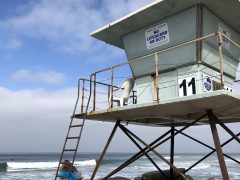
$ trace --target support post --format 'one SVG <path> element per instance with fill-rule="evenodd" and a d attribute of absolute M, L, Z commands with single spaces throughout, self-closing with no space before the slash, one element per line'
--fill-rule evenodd
<path fill-rule="evenodd" d="M 94 86 L 93 99 L 93 111 L 95 111 L 96 107 L 96 72 L 94 75 Z"/>
<path fill-rule="evenodd" d="M 227 169 L 224 158 L 220 142 L 217 129 L 216 127 L 214 114 L 213 114 L 212 110 L 207 110 L 208 118 L 209 116 L 209 121 L 211 129 L 214 142 L 216 151 L 217 153 L 218 158 L 221 171 L 223 180 L 229 180 L 229 177 Z"/>
<path fill-rule="evenodd" d="M 173 166 L 174 164 L 174 138 L 175 140 L 174 131 L 175 130 L 174 126 L 171 126 L 171 137 L 170 152 L 170 162 Z M 174 168 L 170 167 L 170 180 L 173 180 L 173 169 Z"/>
<path fill-rule="evenodd" d="M 110 108 L 113 108 L 113 86 L 114 76 L 113 78 L 114 72 L 114 68 L 111 68 L 111 87 L 110 96 L 111 94 L 110 101 L 111 99 L 110 104 Z"/>
<path fill-rule="evenodd" d="M 107 97 L 108 101 L 110 99 L 111 91 L 111 87 L 112 86 L 108 85 L 108 99 Z"/>
<path fill-rule="evenodd" d="M 85 80 L 82 80 L 82 96 L 81 109 L 81 113 L 83 113 L 84 101 L 85 97 L 84 99 L 85 89 Z"/>
<path fill-rule="evenodd" d="M 132 93 L 132 100 L 133 104 L 137 104 L 136 94 L 134 93 L 137 92 L 133 90 Z"/>
<path fill-rule="evenodd" d="M 218 36 L 218 43 L 219 57 L 220 69 L 221 83 L 221 89 L 224 89 L 224 78 L 223 74 L 224 70 L 223 72 L 223 67 L 222 52 L 222 35 L 219 31 Z"/>
<path fill-rule="evenodd" d="M 199 38 L 203 36 L 203 27 L 202 29 L 203 25 L 203 6 L 204 5 L 200 4 L 198 5 L 197 6 L 197 10 L 196 23 L 196 27 L 197 31 L 196 34 L 197 38 Z M 196 41 L 196 58 L 197 56 L 196 60 L 198 64 L 200 64 L 202 60 L 202 40 L 198 41 Z"/>
<path fill-rule="evenodd" d="M 94 180 L 94 179 L 99 167 L 102 160 L 105 155 L 106 152 L 109 146 L 114 135 L 116 131 L 118 126 L 119 126 L 120 122 L 121 121 L 117 121 L 113 129 L 107 142 L 101 155 L 98 161 L 91 177 L 90 180 Z"/>
<path fill-rule="evenodd" d="M 154 85 L 155 89 L 156 97 L 157 102 L 159 102 L 159 91 L 158 78 L 159 74 L 158 73 L 158 55 L 159 54 L 155 53 L 155 72 Z"/>

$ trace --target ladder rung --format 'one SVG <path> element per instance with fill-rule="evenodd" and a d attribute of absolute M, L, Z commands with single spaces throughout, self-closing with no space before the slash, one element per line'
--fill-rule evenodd
<path fill-rule="evenodd" d="M 76 149 L 64 149 L 64 151 L 76 151 Z"/>
<path fill-rule="evenodd" d="M 71 126 L 70 127 L 70 128 L 81 127 L 84 125 L 73 125 Z"/>
<path fill-rule="evenodd" d="M 80 137 L 67 137 L 67 139 L 78 139 Z"/>

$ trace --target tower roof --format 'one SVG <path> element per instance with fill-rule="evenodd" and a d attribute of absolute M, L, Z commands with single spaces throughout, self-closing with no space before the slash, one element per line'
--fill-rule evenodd
<path fill-rule="evenodd" d="M 225 21 L 233 28 L 238 32 L 240 32 L 240 1 L 238 0 L 183 0 L 185 1 L 179 0 L 157 0 L 145 6 L 117 20 L 95 31 L 90 34 L 91 36 L 107 43 L 115 46 L 120 48 L 124 48 L 122 42 L 122 36 L 142 28 L 148 25 L 152 24 L 157 21 L 165 18 L 169 16 L 182 10 L 197 4 L 202 4 L 211 9 L 214 13 L 220 17 Z"/>

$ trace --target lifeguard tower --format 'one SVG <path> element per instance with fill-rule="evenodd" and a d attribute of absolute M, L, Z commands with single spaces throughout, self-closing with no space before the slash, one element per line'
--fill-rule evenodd
<path fill-rule="evenodd" d="M 69 128 L 59 165 L 61 164 L 64 152 L 73 151 L 73 164 L 76 154 L 85 120 L 114 122 L 115 126 L 101 155 L 91 178 L 94 179 L 98 169 L 117 128 L 121 129 L 136 145 L 140 151 L 102 179 L 107 179 L 125 167 L 144 155 L 146 156 L 166 179 L 175 179 L 172 172 L 176 170 L 181 178 L 187 179 L 185 173 L 197 165 L 211 154 L 216 152 L 222 175 L 222 179 L 226 180 L 230 179 L 224 157 L 229 158 L 240 165 L 239 161 L 223 153 L 222 147 L 234 139 L 240 143 L 239 134 L 234 134 L 224 123 L 231 123 L 240 122 L 240 93 L 233 90 L 233 84 L 237 82 L 236 76 L 240 55 L 240 2 L 236 0 L 167 0 L 161 1 L 157 0 L 152 3 L 138 10 L 91 33 L 91 36 L 107 43 L 125 50 L 127 57 L 127 62 L 92 73 L 90 79 L 80 79 L 78 97 Z M 194 125 L 210 125 L 215 148 L 210 146 L 188 135 L 193 140 L 209 148 L 211 152 L 183 172 L 179 172 L 174 165 L 174 137 Z M 125 127 L 122 123 L 164 127 L 169 127 L 170 130 L 149 144 L 145 142 Z M 170 167 L 170 174 L 168 178 L 148 155 L 149 152 L 153 152 Z M 171 140 L 170 162 L 154 149 L 168 140 Z M 233 137 L 221 145 L 219 138 L 216 124 L 218 124 Z M 76 148 L 68 149 L 65 144 L 72 139 L 77 139 Z M 79 127 L 79 134 L 74 137 L 69 136 L 71 129 Z M 81 124 L 74 124 L 75 119 L 82 120 Z M 139 141 L 146 148 L 140 148 Z M 57 169 L 56 180 L 59 175 Z M 116 85 L 122 82 L 120 86 Z"/>

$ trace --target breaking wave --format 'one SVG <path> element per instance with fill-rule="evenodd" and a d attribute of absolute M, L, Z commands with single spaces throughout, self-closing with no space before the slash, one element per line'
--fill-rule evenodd
<path fill-rule="evenodd" d="M 7 162 L 6 164 L 8 168 L 14 169 L 18 170 L 16 169 L 53 169 L 57 168 L 58 164 L 58 162 Z M 77 161 L 75 161 L 75 165 L 76 167 L 81 166 L 92 166 L 96 165 L 96 161 L 93 159 L 94 160 Z"/>

